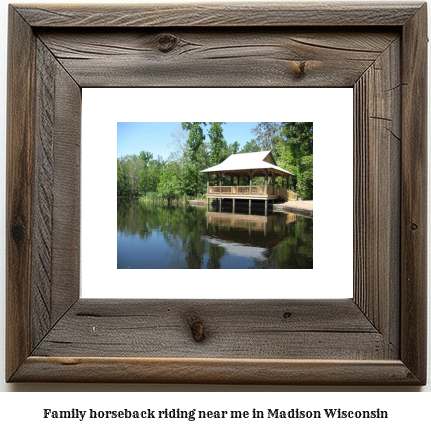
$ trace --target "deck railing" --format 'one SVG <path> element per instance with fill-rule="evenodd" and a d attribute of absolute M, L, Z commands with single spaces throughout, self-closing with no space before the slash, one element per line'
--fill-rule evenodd
<path fill-rule="evenodd" d="M 208 193 L 215 194 L 219 193 L 223 194 L 242 195 L 250 195 L 250 186 L 208 186 Z M 251 186 L 251 195 L 260 195 L 265 194 L 265 186 Z"/>
<path fill-rule="evenodd" d="M 265 192 L 265 186 L 252 186 L 250 194 L 250 186 L 209 186 L 207 193 L 212 194 L 229 194 L 233 196 L 236 195 L 277 195 L 286 200 L 297 200 L 297 195 L 296 193 L 285 188 L 281 187 L 272 186 L 268 185 L 268 193 Z"/>
<path fill-rule="evenodd" d="M 277 193 L 281 196 L 280 197 L 288 201 L 293 200 L 298 200 L 298 194 L 290 190 L 283 188 L 279 188 L 279 192 Z"/>

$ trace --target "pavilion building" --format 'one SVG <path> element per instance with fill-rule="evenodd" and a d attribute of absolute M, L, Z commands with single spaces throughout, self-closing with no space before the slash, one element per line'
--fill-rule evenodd
<path fill-rule="evenodd" d="M 218 165 L 213 166 L 200 171 L 207 174 L 207 191 L 206 195 L 208 204 L 210 198 L 221 199 L 232 199 L 233 207 L 235 207 L 235 199 L 249 200 L 249 207 L 251 207 L 252 200 L 258 200 L 265 201 L 265 210 L 269 200 L 297 200 L 297 194 L 287 189 L 289 177 L 294 175 L 290 172 L 277 166 L 271 151 L 261 151 L 263 152 L 245 153 L 241 153 L 232 155 Z M 264 185 L 259 186 L 253 185 L 253 178 L 264 177 L 265 179 Z M 219 185 L 210 186 L 210 177 L 213 175 L 217 176 Z M 222 177 L 230 177 L 230 186 L 222 185 Z M 276 177 L 281 177 L 281 186 L 276 188 L 275 183 Z M 241 178 L 247 178 L 248 185 L 240 185 Z"/>

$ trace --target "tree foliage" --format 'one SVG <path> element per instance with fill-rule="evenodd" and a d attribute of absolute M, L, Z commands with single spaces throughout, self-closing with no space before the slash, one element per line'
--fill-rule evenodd
<path fill-rule="evenodd" d="M 290 181 L 290 188 L 300 193 L 302 199 L 313 199 L 313 122 L 283 122 L 279 123 L 263 122 L 257 125 L 251 132 L 257 137 L 247 142 L 241 151 L 245 153 L 269 150 L 271 150 L 279 166 L 287 170 L 295 175 Z"/>
<path fill-rule="evenodd" d="M 222 125 L 226 123 L 218 122 L 212 122 L 209 132 L 210 142 L 209 148 L 210 150 L 210 161 L 212 166 L 220 164 L 227 156 L 227 143 L 223 136 L 223 130 Z"/>
<path fill-rule="evenodd" d="M 280 141 L 278 158 L 282 166 L 294 174 L 293 184 L 296 189 L 304 199 L 313 199 L 313 123 L 309 122 L 299 122 L 293 123 L 287 122 L 282 124 L 281 133 L 281 141 Z"/>
<path fill-rule="evenodd" d="M 196 197 L 206 192 L 206 176 L 199 172 L 210 166 L 220 164 L 231 154 L 271 150 L 279 166 L 291 172 L 295 175 L 290 182 L 290 188 L 300 193 L 303 199 L 313 199 L 313 123 L 259 123 L 252 131 L 256 138 L 249 140 L 241 149 L 238 141 L 228 144 L 223 133 L 223 127 L 225 123 L 219 122 L 204 123 L 200 122 L 188 123 L 183 121 L 181 129 L 171 134 L 173 141 L 174 150 L 168 159 L 164 160 L 160 157 L 154 159 L 153 154 L 143 150 L 137 155 L 129 155 L 117 159 L 117 196 L 130 197 L 142 196 L 150 192 L 156 192 L 169 201 L 181 196 Z M 214 176 L 210 179 L 213 184 L 218 184 L 218 179 Z M 223 178 L 224 184 L 228 184 L 229 179 Z"/>
<path fill-rule="evenodd" d="M 150 153 L 142 151 L 139 156 L 135 155 L 130 155 L 123 157 L 117 159 L 117 196 L 132 197 L 141 196 L 150 191 L 155 190 L 159 181 L 160 173 L 160 169 L 164 162 L 160 157 L 156 160 L 153 159 L 153 155 Z"/>
<path fill-rule="evenodd" d="M 262 150 L 255 139 L 251 139 L 251 140 L 247 142 L 241 151 L 241 153 L 246 153 L 257 152 L 262 151 Z"/>
<path fill-rule="evenodd" d="M 189 156 L 192 163 L 194 163 L 197 161 L 197 157 L 199 150 L 203 144 L 205 139 L 205 135 L 204 135 L 202 126 L 206 126 L 206 123 L 196 122 L 182 122 L 182 126 L 183 130 L 189 131 L 189 135 L 187 141 Z"/>
<path fill-rule="evenodd" d="M 160 177 L 157 189 L 161 197 L 167 200 L 170 205 L 171 201 L 177 198 L 181 195 L 182 190 L 180 181 L 180 177 L 178 173 L 178 166 L 173 162 L 166 165 L 162 171 Z"/>
<path fill-rule="evenodd" d="M 281 126 L 280 123 L 272 122 L 260 122 L 256 127 L 252 129 L 252 133 L 256 136 L 256 143 L 259 147 L 260 151 L 271 150 L 276 150 L 280 139 L 280 130 Z"/>

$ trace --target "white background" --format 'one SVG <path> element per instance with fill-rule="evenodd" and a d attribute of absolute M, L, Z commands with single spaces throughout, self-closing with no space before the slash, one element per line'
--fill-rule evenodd
<path fill-rule="evenodd" d="M 327 298 L 351 298 L 353 290 L 353 211 L 353 89 L 282 89 L 278 88 L 246 89 L 182 88 L 164 89 L 83 89 L 82 195 L 82 297 L 89 298 Z M 313 269 L 267 270 L 185 270 L 181 269 L 117 270 L 116 192 L 117 121 L 190 121 L 292 121 L 313 122 L 314 143 L 314 167 Z M 204 110 L 195 100 L 207 100 Z M 235 103 L 225 103 L 232 99 Z"/>
<path fill-rule="evenodd" d="M 3 430 L 31 426 L 35 429 L 56 430 L 61 426 L 63 430 L 94 429 L 94 424 L 90 422 L 80 424 L 74 420 L 45 422 L 42 418 L 42 408 L 68 409 L 73 408 L 92 409 L 115 408 L 143 408 L 161 406 L 170 408 L 179 407 L 215 409 L 240 409 L 263 408 L 270 405 L 280 408 L 288 409 L 292 407 L 311 409 L 324 409 L 327 405 L 352 409 L 373 408 L 379 407 L 390 411 L 390 422 L 372 421 L 305 422 L 291 421 L 267 422 L 263 425 L 285 430 L 294 426 L 300 429 L 316 428 L 328 430 L 346 429 L 347 425 L 352 430 L 374 429 L 380 430 L 387 426 L 393 429 L 428 429 L 430 421 L 429 410 L 431 403 L 430 384 L 423 388 L 383 387 L 313 387 L 256 386 L 154 385 L 130 384 L 126 385 L 100 384 L 6 384 L 0 378 L 0 409 L 0 425 Z M 1 2 L 0 10 L 0 177 L 0 224 L 4 227 L 5 172 L 6 48 L 7 22 L 7 2 Z M 0 314 L 4 316 L 4 293 L 5 243 L 3 227 L 0 231 L 0 284 L 2 295 L 0 295 Z M 0 369 L 4 370 L 4 319 L 0 320 Z M 234 421 L 221 423 L 212 421 L 205 424 L 207 428 L 233 427 L 237 428 L 241 425 Z M 190 423 L 170 421 L 169 426 L 177 428 L 188 428 L 195 425 Z M 98 422 L 108 429 L 126 425 L 122 422 Z M 147 422 L 127 425 L 128 430 L 149 428 Z M 262 423 L 246 422 L 247 429 L 262 429 Z M 122 391 L 127 392 L 122 394 L 103 393 L 112 391 Z M 150 428 L 166 427 L 165 423 L 160 423 Z M 33 391 L 44 392 L 43 394 L 32 394 Z M 183 391 L 180 395 L 169 391 Z M 381 390 L 394 392 L 382 394 Z M 13 3 L 28 3 L 17 0 Z M 76 395 L 75 391 L 86 391 Z M 423 391 L 428 393 L 411 393 Z M 242 391 L 253 391 L 246 394 Z M 219 391 L 227 391 L 220 395 Z M 157 394 L 161 391 L 168 393 Z M 194 422 L 200 425 L 204 423 Z"/>

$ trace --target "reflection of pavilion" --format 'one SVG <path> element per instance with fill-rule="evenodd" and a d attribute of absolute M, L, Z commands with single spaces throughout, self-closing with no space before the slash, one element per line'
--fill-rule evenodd
<path fill-rule="evenodd" d="M 268 200 L 297 200 L 297 194 L 287 189 L 287 181 L 293 174 L 279 167 L 276 163 L 271 151 L 262 151 L 264 152 L 233 154 L 220 164 L 200 171 L 207 174 L 207 197 L 208 203 L 210 198 L 224 199 L 225 198 L 232 199 L 233 207 L 235 207 L 235 199 L 245 199 L 249 201 L 250 208 L 252 200 L 260 200 L 265 202 L 265 209 L 267 209 L 267 204 Z M 253 177 L 264 177 L 264 186 L 253 186 Z M 219 180 L 219 185 L 213 186 L 209 186 L 211 175 L 216 175 Z M 231 185 L 227 186 L 222 186 L 222 176 L 229 177 Z M 276 176 L 281 177 L 282 187 L 275 187 L 275 181 Z M 247 178 L 248 185 L 240 186 L 241 178 Z M 236 177 L 236 185 L 233 184 Z M 272 184 L 269 184 L 270 177 Z"/>
<path fill-rule="evenodd" d="M 281 219 L 285 220 L 285 224 L 289 224 L 297 220 L 297 215 L 290 213 L 278 213 L 262 216 L 264 215 L 256 215 L 235 213 L 219 212 L 214 212 L 208 211 L 206 214 L 207 220 L 207 224 L 217 224 L 220 226 L 244 229 L 248 229 L 254 231 L 265 231 L 269 225 L 270 229 L 274 224 L 279 225 Z"/>
<path fill-rule="evenodd" d="M 265 259 L 263 254 L 267 249 L 275 246 L 286 237 L 287 225 L 296 221 L 297 217 L 295 214 L 281 213 L 275 213 L 265 216 L 261 215 L 241 214 L 222 212 L 212 212 L 210 211 L 206 213 L 207 221 L 207 235 L 202 238 L 209 242 L 209 243 L 224 247 L 230 254 L 261 259 Z"/>
<path fill-rule="evenodd" d="M 264 260 L 265 258 L 264 254 L 267 248 L 259 247 L 255 247 L 233 242 L 211 237 L 204 236 L 202 239 L 206 240 L 208 243 L 222 247 L 231 255 L 239 256 L 253 259 Z"/>

